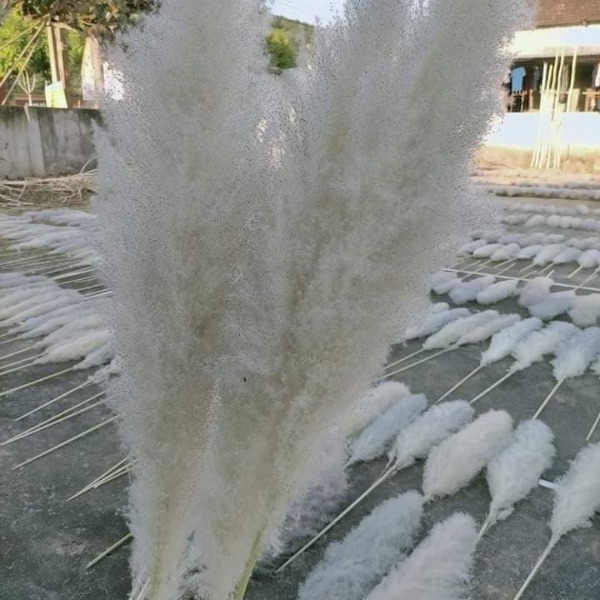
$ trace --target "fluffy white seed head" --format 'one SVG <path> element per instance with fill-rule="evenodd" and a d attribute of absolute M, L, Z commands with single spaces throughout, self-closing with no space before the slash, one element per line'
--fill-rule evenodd
<path fill-rule="evenodd" d="M 423 480 L 423 491 L 427 498 L 441 497 L 453 494 L 465 486 L 487 465 L 490 460 L 510 442 L 512 430 L 512 419 L 506 411 L 492 411 L 482 415 L 461 430 L 445 440 L 431 451 L 425 465 Z"/>
<path fill-rule="evenodd" d="M 491 318 L 497 317 L 499 313 L 493 310 L 482 311 L 467 317 L 460 318 L 450 323 L 434 334 L 428 337 L 422 347 L 427 350 L 446 348 L 457 342 L 460 337 L 467 332 L 485 323 Z"/>
<path fill-rule="evenodd" d="M 495 303 L 508 298 L 518 296 L 519 294 L 519 284 L 518 280 L 505 280 L 493 284 L 479 292 L 476 298 L 477 304 L 487 305 Z"/>
<path fill-rule="evenodd" d="M 570 337 L 558 346 L 555 359 L 552 362 L 554 376 L 558 382 L 563 379 L 577 377 L 583 375 L 590 364 L 597 356 L 600 351 L 600 328 L 594 327 L 590 327 L 575 335 Z"/>
<path fill-rule="evenodd" d="M 561 342 L 580 332 L 577 327 L 567 322 L 558 321 L 554 321 L 542 330 L 532 332 L 519 342 L 513 349 L 511 353 L 517 362 L 512 365 L 512 370 L 522 370 L 543 359 L 545 355 L 553 353 Z"/>
<path fill-rule="evenodd" d="M 351 411 L 346 418 L 341 421 L 339 427 L 342 434 L 346 437 L 351 437 L 357 434 L 394 404 L 400 401 L 410 393 L 409 387 L 400 382 L 393 381 L 389 381 L 379 384 L 373 388 L 355 404 Z"/>
<path fill-rule="evenodd" d="M 433 406 L 400 432 L 389 454 L 389 459 L 399 466 L 409 466 L 417 459 L 425 459 L 432 448 L 460 429 L 472 420 L 475 411 L 468 402 L 457 400 Z"/>
<path fill-rule="evenodd" d="M 509 355 L 517 344 L 524 338 L 531 333 L 541 328 L 543 323 L 540 319 L 534 318 L 524 319 L 500 331 L 492 337 L 489 348 L 482 353 L 480 364 L 485 366 L 502 359 Z"/>
<path fill-rule="evenodd" d="M 340 542 L 334 542 L 327 548 L 324 558 L 310 574 L 299 590 L 298 600 L 363 600 L 368 593 L 412 547 L 422 517 L 423 497 L 416 492 L 408 492 L 398 497 L 388 500 L 382 503 Z"/>
<path fill-rule="evenodd" d="M 587 446 L 580 451 L 571 465 L 568 471 L 557 483 L 553 512 L 550 525 L 555 539 L 577 528 L 590 526 L 594 515 L 600 508 L 600 443 Z"/>
<path fill-rule="evenodd" d="M 481 291 L 492 285 L 495 281 L 495 277 L 491 276 L 483 276 L 472 280 L 458 283 L 452 287 L 449 293 L 450 298 L 454 304 L 461 305 L 474 300 Z"/>
<path fill-rule="evenodd" d="M 519 304 L 524 307 L 529 307 L 542 301 L 548 294 L 551 288 L 554 283 L 553 280 L 547 277 L 536 277 L 525 284 L 521 290 L 519 298 Z"/>
<path fill-rule="evenodd" d="M 521 423 L 517 428 L 509 445 L 488 464 L 486 476 L 492 499 L 490 506 L 490 521 L 502 520 L 508 517 L 512 512 L 515 504 L 526 497 L 537 484 L 541 474 L 551 466 L 555 453 L 553 432 L 547 425 L 538 420 L 529 420 Z"/>
<path fill-rule="evenodd" d="M 367 426 L 364 430 L 353 442 L 350 449 L 350 458 L 348 464 L 353 464 L 357 462 L 373 460 L 384 454 L 388 449 L 393 440 L 404 428 L 415 420 L 419 414 L 427 408 L 427 398 L 422 394 L 406 396 L 389 408 L 380 416 Z"/>
<path fill-rule="evenodd" d="M 474 520 L 466 514 L 456 513 L 442 523 L 435 525 L 428 537 L 420 544 L 406 560 L 402 562 L 367 596 L 366 600 L 463 600 L 468 592 L 475 548 L 477 541 L 477 533 Z"/>

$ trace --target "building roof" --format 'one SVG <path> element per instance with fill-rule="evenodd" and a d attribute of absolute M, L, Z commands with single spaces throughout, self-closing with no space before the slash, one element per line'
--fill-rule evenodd
<path fill-rule="evenodd" d="M 580 25 L 586 23 L 600 23 L 600 0 L 538 0 L 537 27 L 549 27 L 571 25 Z"/>

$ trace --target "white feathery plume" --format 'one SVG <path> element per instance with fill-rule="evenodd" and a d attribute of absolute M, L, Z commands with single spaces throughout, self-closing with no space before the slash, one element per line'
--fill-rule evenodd
<path fill-rule="evenodd" d="M 558 265 L 576 261 L 581 255 L 582 251 L 576 248 L 572 247 L 567 247 L 565 249 L 552 259 L 552 263 Z"/>
<path fill-rule="evenodd" d="M 600 250 L 593 248 L 583 252 L 577 261 L 581 268 L 586 269 L 597 267 L 600 265 Z"/>
<path fill-rule="evenodd" d="M 492 335 L 492 339 L 489 348 L 482 353 L 479 365 L 472 370 L 443 394 L 435 403 L 441 402 L 490 363 L 501 359 L 509 352 L 512 345 L 517 342 L 520 336 L 524 335 L 523 331 L 528 331 L 533 324 L 522 321 L 519 315 L 498 315 L 462 335 L 456 343 L 456 348 L 465 343 L 475 343 L 483 341 Z"/>
<path fill-rule="evenodd" d="M 463 333 L 456 342 L 457 346 L 479 343 L 486 340 L 501 331 L 521 321 L 520 315 L 516 314 L 500 314 L 491 318 L 486 322 Z"/>
<path fill-rule="evenodd" d="M 554 376 L 557 382 L 543 401 L 534 415 L 534 419 L 538 418 L 563 383 L 566 379 L 581 376 L 600 351 L 600 328 L 590 327 L 562 341 L 556 349 L 555 358 L 552 362 Z"/>
<path fill-rule="evenodd" d="M 495 276 L 487 275 L 472 280 L 458 283 L 454 286 L 452 288 L 449 293 L 450 298 L 454 304 L 461 305 L 474 300 L 481 291 L 492 285 L 495 281 Z"/>
<path fill-rule="evenodd" d="M 531 260 L 542 250 L 543 246 L 539 244 L 534 244 L 527 246 L 523 247 L 518 253 L 516 257 L 519 260 Z"/>
<path fill-rule="evenodd" d="M 112 340 L 112 336 L 110 336 L 110 341 L 90 352 L 86 356 L 81 362 L 75 365 L 74 369 L 79 370 L 85 370 L 91 368 L 100 367 L 110 362 L 115 356 Z"/>
<path fill-rule="evenodd" d="M 277 570 L 280 571 L 304 552 L 362 502 L 376 489 L 398 471 L 409 466 L 416 460 L 425 458 L 433 446 L 439 443 L 458 430 L 472 419 L 474 411 L 465 401 L 455 401 L 433 407 L 417 418 L 399 433 L 393 448 L 389 454 L 388 467 L 380 477 L 318 533 L 312 538 Z"/>
<path fill-rule="evenodd" d="M 380 384 L 371 389 L 368 393 L 359 400 L 345 419 L 341 421 L 339 428 L 344 437 L 353 437 L 367 426 L 375 419 L 390 408 L 394 404 L 400 401 L 410 394 L 410 389 L 405 384 L 394 381 L 388 381 Z"/>
<path fill-rule="evenodd" d="M 591 526 L 591 520 L 596 512 L 600 509 L 600 444 L 592 444 L 582 449 L 571 464 L 567 473 L 556 482 L 554 505 L 550 526 L 552 533 L 550 541 L 534 567 L 514 598 L 518 600 L 523 594 L 549 554 L 559 541 L 562 536 L 576 529 Z"/>
<path fill-rule="evenodd" d="M 453 494 L 465 486 L 487 465 L 489 461 L 509 443 L 512 432 L 512 417 L 505 411 L 497 411 L 491 410 L 481 416 L 458 432 L 448 438 L 431 451 L 425 465 L 423 479 L 423 490 L 427 500 Z"/>
<path fill-rule="evenodd" d="M 554 284 L 554 281 L 548 277 L 536 277 L 525 284 L 521 290 L 519 298 L 519 304 L 524 307 L 529 307 L 540 302 L 548 295 L 551 288 Z"/>
<path fill-rule="evenodd" d="M 594 327 L 589 327 L 564 341 L 557 349 L 556 353 L 556 357 L 552 362 L 554 378 L 558 381 L 583 375 L 590 364 L 600 351 L 600 328 Z"/>
<path fill-rule="evenodd" d="M 108 397 L 119 414 L 119 429 L 135 462 L 130 493 L 133 587 L 148 581 L 148 596 L 161 600 L 188 594 L 213 598 L 242 597 L 257 554 L 287 511 L 289 500 L 311 471 L 315 441 L 368 386 L 384 363 L 399 315 L 421 309 L 423 270 L 445 252 L 470 212 L 455 210 L 464 204 L 468 160 L 498 99 L 493 84 L 502 69 L 496 56 L 522 18 L 518 0 L 508 3 L 429 0 L 424 18 L 416 18 L 414 1 L 347 2 L 345 15 L 325 30 L 327 43 L 315 44 L 313 68 L 304 72 L 301 85 L 274 81 L 264 67 L 263 32 L 268 25 L 264 2 L 225 0 L 197 2 L 175 0 L 163 3 L 159 16 L 146 20 L 143 33 L 130 32 L 128 53 L 113 47 L 114 59 L 126 82 L 126 100 L 103 107 L 108 129 L 97 132 L 102 198 L 95 203 L 102 226 L 107 281 L 114 292 L 116 308 L 111 323 L 126 367 Z M 433 111 L 417 97 L 431 78 L 451 99 L 456 113 Z M 446 48 L 452 48 L 454 69 L 434 70 Z M 179 95 L 167 119 L 165 104 L 175 88 Z M 476 81 L 486 81 L 477 95 L 471 92 Z M 470 119 L 460 112 L 468 98 Z M 480 36 L 469 36 L 475 20 Z M 182 62 L 182 52 L 196 59 Z"/>
<path fill-rule="evenodd" d="M 554 321 L 542 330 L 532 332 L 516 345 L 511 352 L 516 361 L 511 367 L 511 370 L 519 371 L 529 367 L 534 363 L 542 360 L 545 355 L 553 353 L 561 342 L 581 332 L 578 328 L 570 323 L 559 321 Z"/>
<path fill-rule="evenodd" d="M 545 224 L 547 218 L 543 215 L 534 215 L 528 219 L 525 223 L 526 228 L 527 227 L 532 227 L 540 225 Z"/>
<path fill-rule="evenodd" d="M 567 291 L 550 293 L 543 299 L 539 302 L 528 307 L 530 314 L 535 317 L 545 320 L 550 320 L 570 310 L 574 303 L 576 298 L 576 293 L 572 290 Z"/>
<path fill-rule="evenodd" d="M 38 298 L 37 301 L 30 303 L 25 307 L 23 302 L 18 308 L 16 307 L 12 311 L 5 310 L 4 313 L 10 312 L 10 315 L 4 317 L 3 325 L 7 327 L 14 325 L 27 319 L 47 313 L 55 309 L 80 303 L 84 296 L 73 290 L 64 290 L 60 293 L 55 293 Z"/>
<path fill-rule="evenodd" d="M 543 247 L 541 251 L 537 254 L 533 260 L 534 265 L 540 266 L 544 266 L 548 264 L 566 248 L 561 244 L 550 244 Z"/>
<path fill-rule="evenodd" d="M 48 298 L 55 297 L 57 293 L 60 294 L 60 288 L 57 286 L 43 285 L 45 286 L 27 288 L 18 290 L 7 295 L 0 299 L 0 319 L 5 319 L 10 317 L 21 310 L 25 310 L 30 307 L 36 305 L 41 301 L 45 301 Z"/>
<path fill-rule="evenodd" d="M 447 294 L 451 290 L 453 286 L 461 282 L 456 272 L 440 271 L 430 277 L 429 280 L 430 291 L 437 295 Z"/>
<path fill-rule="evenodd" d="M 413 552 L 407 559 L 402 562 L 367 596 L 365 600 L 464 600 L 468 590 L 477 538 L 474 519 L 466 514 L 456 513 L 442 523 L 435 526 L 429 535 Z"/>
<path fill-rule="evenodd" d="M 357 462 L 373 460 L 385 453 L 394 437 L 405 427 L 415 420 L 417 416 L 427 408 L 427 398 L 422 394 L 406 396 L 391 406 L 382 414 L 368 425 L 357 437 L 350 446 L 350 458 L 347 465 L 351 465 Z"/>
<path fill-rule="evenodd" d="M 86 331 L 70 340 L 47 348 L 42 356 L 36 360 L 36 364 L 55 363 L 71 361 L 86 357 L 112 341 L 112 336 L 111 332 L 105 329 Z"/>
<path fill-rule="evenodd" d="M 346 457 L 346 441 L 334 431 L 321 439 L 316 462 L 317 468 L 306 488 L 292 503 L 281 526 L 270 541 L 267 549 L 261 557 L 261 562 L 270 566 L 275 558 L 295 547 L 308 537 L 315 535 L 336 513 L 340 504 L 347 495 L 349 486 L 348 473 L 344 468 Z"/>
<path fill-rule="evenodd" d="M 430 313 L 432 314 L 444 312 L 450 310 L 450 306 L 448 303 L 444 302 L 436 302 L 431 305 L 430 309 Z"/>
<path fill-rule="evenodd" d="M 512 514 L 515 504 L 524 499 L 536 486 L 542 473 L 550 467 L 555 456 L 554 437 L 552 430 L 545 424 L 537 420 L 529 420 L 521 423 L 517 428 L 509 445 L 487 465 L 487 480 L 492 500 L 490 504 L 489 512 L 480 532 L 481 536 L 499 520 L 503 520 Z"/>
<path fill-rule="evenodd" d="M 494 262 L 508 261 L 516 257 L 520 250 L 520 246 L 515 243 L 508 243 L 508 244 L 497 250 L 491 255 L 490 260 Z"/>
<path fill-rule="evenodd" d="M 453 321 L 470 315 L 470 311 L 465 308 L 455 308 L 437 312 L 433 312 L 419 325 L 415 325 L 407 328 L 403 337 L 404 340 L 408 341 L 428 336 L 438 331 L 444 326 Z"/>
<path fill-rule="evenodd" d="M 568 312 L 569 316 L 574 323 L 581 327 L 591 326 L 596 324 L 600 315 L 600 294 L 593 294 L 576 296 Z"/>
<path fill-rule="evenodd" d="M 500 314 L 494 310 L 487 310 L 482 312 L 479 312 L 467 317 L 460 318 L 448 324 L 434 334 L 428 337 L 423 345 L 423 349 L 428 350 L 447 348 L 453 344 L 466 332 L 474 328 L 484 324 L 491 318 L 497 317 Z"/>
<path fill-rule="evenodd" d="M 472 420 L 475 411 L 466 401 L 457 400 L 433 406 L 416 419 L 399 433 L 393 446 L 388 456 L 394 470 L 412 465 L 416 460 L 425 459 L 432 448 L 463 427 Z"/>
<path fill-rule="evenodd" d="M 382 503 L 340 542 L 334 542 L 327 548 L 324 558 L 310 574 L 299 590 L 298 600 L 362 600 L 399 560 L 403 559 L 407 551 L 411 549 L 420 524 L 423 508 L 423 498 L 419 493 L 412 491 Z"/>
<path fill-rule="evenodd" d="M 506 280 L 495 283 L 482 290 L 477 294 L 476 299 L 478 304 L 486 305 L 495 303 L 508 298 L 518 296 L 519 294 L 519 281 L 515 279 L 516 280 Z"/>
<path fill-rule="evenodd" d="M 543 324 L 542 321 L 536 318 L 529 318 L 518 322 L 498 332 L 492 337 L 489 348 L 482 353 L 480 364 L 486 366 L 494 362 L 501 360 L 510 354 L 515 346 L 526 336 L 532 332 L 541 328 Z"/>
<path fill-rule="evenodd" d="M 520 245 L 525 237 L 525 234 L 519 233 L 504 233 L 498 237 L 498 242 L 504 244 L 516 244 Z"/>
<path fill-rule="evenodd" d="M 465 243 L 460 249 L 458 253 L 460 255 L 469 255 L 473 253 L 477 249 L 487 245 L 487 241 L 483 239 L 479 239 L 469 242 Z"/>
<path fill-rule="evenodd" d="M 473 251 L 473 256 L 476 258 L 490 258 L 494 252 L 503 248 L 503 244 L 494 243 L 488 244 L 480 247 Z"/>

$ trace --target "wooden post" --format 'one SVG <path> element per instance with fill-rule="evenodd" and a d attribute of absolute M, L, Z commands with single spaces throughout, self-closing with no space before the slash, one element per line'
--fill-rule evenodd
<path fill-rule="evenodd" d="M 52 83 L 62 83 L 68 107 L 70 104 L 70 87 L 69 72 L 67 62 L 67 50 L 63 40 L 63 29 L 59 23 L 52 23 L 47 27 L 47 31 L 49 54 L 51 69 Z"/>

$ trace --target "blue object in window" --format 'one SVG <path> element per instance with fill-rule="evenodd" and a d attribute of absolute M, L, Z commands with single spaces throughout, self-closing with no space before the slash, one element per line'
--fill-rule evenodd
<path fill-rule="evenodd" d="M 511 92 L 523 92 L 523 85 L 526 74 L 526 71 L 524 67 L 517 67 L 512 70 L 511 75 Z"/>

